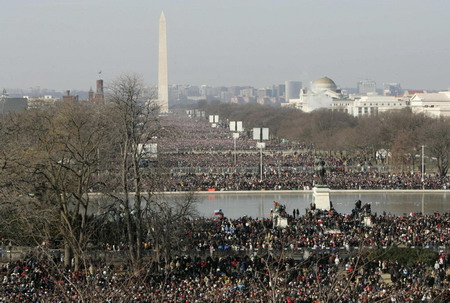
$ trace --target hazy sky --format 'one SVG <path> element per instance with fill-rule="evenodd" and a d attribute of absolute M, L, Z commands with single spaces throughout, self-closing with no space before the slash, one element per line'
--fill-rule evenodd
<path fill-rule="evenodd" d="M 282 83 L 286 80 L 301 80 L 307 82 L 323 76 L 330 76 L 340 87 L 355 87 L 358 80 L 367 78 L 375 80 L 380 88 L 383 82 L 400 82 L 403 88 L 448 89 L 450 85 L 450 1 L 444 0 L 310 0 L 56 0 L 0 0 L 0 88 L 26 88 L 38 86 L 60 90 L 71 89 L 87 90 L 94 85 L 99 70 L 103 71 L 103 78 L 108 81 L 123 73 L 132 72 L 140 74 L 149 85 L 155 85 L 157 78 L 157 51 L 159 15 L 163 9 L 167 20 L 169 60 L 169 82 L 181 84 L 238 85 L 251 85 L 259 87 Z"/>

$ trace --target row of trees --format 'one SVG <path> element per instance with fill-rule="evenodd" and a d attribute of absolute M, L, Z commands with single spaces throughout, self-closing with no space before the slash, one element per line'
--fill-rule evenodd
<path fill-rule="evenodd" d="M 378 151 L 382 149 L 389 151 L 391 164 L 402 166 L 408 165 L 412 167 L 417 166 L 416 155 L 420 154 L 422 145 L 425 146 L 427 155 L 437 159 L 438 173 L 442 176 L 446 176 L 450 162 L 450 120 L 446 118 L 433 118 L 420 114 L 414 114 L 409 108 L 381 113 L 377 115 L 356 118 L 346 113 L 327 110 L 318 110 L 308 113 L 291 109 L 257 105 L 258 104 L 241 105 L 218 103 L 200 103 L 199 106 L 208 114 L 219 114 L 224 119 L 244 121 L 246 128 L 259 127 L 269 127 L 271 132 L 276 137 L 310 144 L 322 150 L 362 156 L 368 159 L 373 159 Z"/>
<path fill-rule="evenodd" d="M 169 255 L 170 244 L 169 231 L 181 220 L 195 214 L 195 201 L 192 196 L 173 201 L 157 193 L 164 180 L 164 168 L 156 166 L 151 169 L 143 169 L 142 162 L 147 157 L 144 146 L 156 136 L 163 135 L 158 113 L 158 108 L 149 96 L 144 96 L 142 80 L 134 74 L 119 77 L 110 87 L 109 102 L 105 105 L 98 105 L 78 103 L 65 103 L 39 110 L 30 110 L 17 115 L 4 116 L 0 123 L 0 186 L 1 190 L 0 203 L 1 213 L 0 234 L 18 244 L 30 245 L 41 244 L 64 248 L 64 263 L 77 269 L 89 267 L 83 265 L 88 247 L 95 242 L 106 242 L 109 237 L 122 241 L 128 249 L 129 260 L 136 272 L 140 268 L 143 256 L 143 242 L 150 241 L 154 244 L 155 258 Z"/>

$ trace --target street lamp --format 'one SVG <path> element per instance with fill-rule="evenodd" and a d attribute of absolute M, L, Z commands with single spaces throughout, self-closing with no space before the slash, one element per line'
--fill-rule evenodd
<path fill-rule="evenodd" d="M 424 178 L 425 169 L 424 158 L 424 150 L 425 146 L 424 145 L 420 146 L 422 147 L 422 159 L 421 176 L 422 187 L 423 191 L 425 189 Z"/>
<path fill-rule="evenodd" d="M 243 132 L 242 121 L 230 121 L 229 127 L 230 125 L 230 131 L 234 132 L 233 133 L 234 149 L 234 166 L 236 167 L 237 162 L 236 145 L 236 141 L 239 137 L 239 132 Z"/>
<path fill-rule="evenodd" d="M 4 109 L 7 95 L 6 90 L 7 89 L 3 89 L 3 92 L 1 97 L 2 103 L 2 107 L 1 114 L 3 118 L 4 115 Z"/>
<path fill-rule="evenodd" d="M 236 141 L 239 137 L 239 133 L 233 133 L 234 149 L 234 165 L 236 168 L 237 162 L 236 146 Z"/>
<path fill-rule="evenodd" d="M 260 149 L 260 180 L 262 183 L 263 177 L 263 173 L 262 154 L 262 149 L 265 148 L 265 143 L 261 141 L 270 139 L 269 138 L 269 128 L 253 128 L 253 139 L 256 140 L 260 140 L 258 141 L 256 146 Z"/>

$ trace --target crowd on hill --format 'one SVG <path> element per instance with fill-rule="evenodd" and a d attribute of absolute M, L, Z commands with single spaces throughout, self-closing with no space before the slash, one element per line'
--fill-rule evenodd
<path fill-rule="evenodd" d="M 214 128 L 204 119 L 190 119 L 180 114 L 166 117 L 165 124 L 174 131 L 170 135 L 158 138 L 159 160 L 163 165 L 171 170 L 171 179 L 166 184 L 165 191 L 216 190 L 218 191 L 235 190 L 299 190 L 310 189 L 319 182 L 315 169 L 315 164 L 319 158 L 325 161 L 327 170 L 326 179 L 327 185 L 333 189 L 450 189 L 450 177 L 441 177 L 435 174 L 425 174 L 423 181 L 421 173 L 416 170 L 412 172 L 408 169 L 399 172 L 393 171 L 388 159 L 369 159 L 363 155 L 332 154 L 314 150 L 313 146 L 273 139 L 265 141 L 266 145 L 263 155 L 263 173 L 261 179 L 260 166 L 260 154 L 256 145 L 256 141 L 251 138 L 250 133 L 244 132 L 236 142 L 236 158 L 233 151 L 233 140 L 232 135 L 225 122 Z"/>
<path fill-rule="evenodd" d="M 310 212 L 303 216 L 289 217 L 289 226 L 283 229 L 273 228 L 272 219 L 255 219 L 247 217 L 236 219 L 201 219 L 189 221 L 186 226 L 180 227 L 186 230 L 186 234 L 177 245 L 178 250 L 215 250 L 252 251 L 261 249 L 278 250 L 286 249 L 295 250 L 303 248 L 336 250 L 342 248 L 348 249 L 360 246 L 378 248 L 399 245 L 436 249 L 450 246 L 450 213 L 430 215 L 415 214 L 410 216 L 396 216 L 388 214 L 370 216 L 371 225 L 363 224 L 361 217 L 357 212 L 350 215 L 339 214 L 333 211 L 327 212 L 321 212 L 314 214 Z"/>
<path fill-rule="evenodd" d="M 221 173 L 209 173 L 205 172 L 199 173 L 172 173 L 170 181 L 165 185 L 165 190 L 170 191 L 185 191 L 198 190 L 202 191 L 211 190 L 218 191 L 241 190 L 310 190 L 315 184 L 319 184 L 319 178 L 314 171 L 304 172 L 303 171 L 291 171 L 280 173 L 273 171 L 264 174 L 261 181 L 260 174 L 256 171 Z M 349 190 L 370 189 L 380 189 L 384 190 L 391 189 L 450 189 L 450 177 L 427 176 L 422 183 L 421 175 L 417 173 L 409 174 L 381 174 L 370 172 L 352 172 L 334 171 L 326 174 L 326 185 L 331 189 L 345 189 Z"/>
<path fill-rule="evenodd" d="M 348 258 L 340 260 L 337 256 L 326 254 L 319 254 L 302 261 L 286 258 L 268 257 L 232 257 L 203 259 L 187 257 L 176 257 L 166 262 L 153 263 L 150 269 L 133 278 L 127 275 L 117 266 L 91 263 L 86 273 L 63 271 L 57 275 L 48 271 L 45 267 L 33 261 L 12 263 L 2 269 L 3 281 L 0 287 L 0 301 L 5 302 L 166 302 L 174 303 L 245 302 L 281 302 L 292 303 L 337 302 L 448 302 L 450 295 L 448 276 L 443 275 L 419 262 L 411 266 L 400 265 L 396 262 L 371 261 L 363 258 Z"/>
<path fill-rule="evenodd" d="M 416 213 L 406 217 L 386 215 L 371 215 L 369 205 L 357 205 L 351 215 L 341 215 L 333 211 L 308 210 L 307 214 L 299 216 L 295 210 L 289 218 L 289 226 L 285 228 L 276 227 L 271 219 L 254 219 L 245 217 L 234 220 L 224 217 L 190 220 L 181 227 L 186 233 L 176 248 L 191 251 L 206 251 L 229 250 L 229 254 L 219 256 L 212 253 L 205 257 L 199 255 L 178 252 L 166 260 L 149 262 L 139 274 L 131 274 L 126 264 L 114 265 L 92 260 L 87 262 L 83 270 L 75 272 L 60 267 L 57 259 L 38 259 L 32 256 L 26 260 L 5 264 L 0 271 L 0 302 L 78 302 L 82 300 L 89 302 L 287 302 L 376 302 L 380 301 L 401 302 L 447 302 L 450 298 L 450 276 L 447 271 L 449 256 L 440 247 L 450 247 L 450 214 L 421 215 Z M 373 258 L 361 253 L 340 254 L 335 248 L 350 246 L 361 247 L 388 247 L 392 245 L 399 245 L 429 248 L 435 253 L 431 263 L 421 260 L 406 264 L 400 262 Z M 287 257 L 286 249 L 309 248 L 309 253 L 300 258 Z M 371 225 L 364 224 L 363 219 L 370 215 Z M 253 253 L 263 249 L 265 253 Z"/>

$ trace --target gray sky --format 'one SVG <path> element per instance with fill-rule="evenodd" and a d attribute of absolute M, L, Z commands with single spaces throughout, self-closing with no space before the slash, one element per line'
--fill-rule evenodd
<path fill-rule="evenodd" d="M 340 87 L 355 87 L 358 80 L 368 78 L 376 81 L 379 88 L 383 82 L 400 82 L 404 88 L 446 89 L 450 88 L 450 0 L 310 0 L 48 0 L 0 0 L 0 88 L 26 88 L 38 86 L 60 90 L 71 89 L 87 90 L 94 85 L 99 70 L 103 71 L 103 78 L 107 81 L 127 72 L 137 72 L 150 85 L 155 85 L 157 77 L 157 51 L 159 15 L 163 9 L 167 19 L 169 59 L 169 82 L 181 84 L 238 85 L 252 85 L 258 87 L 281 83 L 287 80 L 301 80 L 307 82 L 323 76 L 330 76 Z"/>

